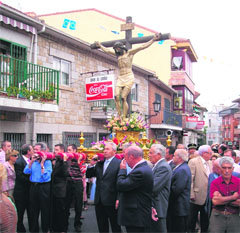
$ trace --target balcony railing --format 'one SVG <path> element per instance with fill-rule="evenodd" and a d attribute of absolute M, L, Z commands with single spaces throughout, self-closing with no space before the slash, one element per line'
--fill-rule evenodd
<path fill-rule="evenodd" d="M 163 123 L 176 126 L 181 127 L 182 127 L 182 115 L 179 115 L 169 111 L 169 110 L 164 109 L 163 112 L 164 113 L 163 118 Z"/>
<path fill-rule="evenodd" d="M 115 103 L 113 99 L 109 100 L 106 100 L 94 101 L 92 106 L 92 110 L 98 108 L 102 108 L 103 110 L 105 109 L 109 109 L 107 108 L 111 109 L 115 109 Z"/>
<path fill-rule="evenodd" d="M 115 111 L 115 104 L 114 100 L 99 100 L 101 101 L 96 101 L 92 102 L 91 111 L 91 118 L 94 119 L 98 119 L 102 120 L 106 119 L 111 118 L 112 115 Z"/>
<path fill-rule="evenodd" d="M 0 94 L 4 94 L 8 96 L 13 96 L 19 98 L 24 98 L 30 100 L 35 100 L 43 102 L 50 101 L 55 101 L 59 104 L 59 71 L 27 62 L 22 60 L 15 59 L 4 55 L 0 55 Z"/>

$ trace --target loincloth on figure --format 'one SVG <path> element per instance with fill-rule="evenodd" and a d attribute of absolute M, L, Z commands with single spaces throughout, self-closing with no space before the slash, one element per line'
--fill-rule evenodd
<path fill-rule="evenodd" d="M 134 74 L 132 73 L 128 73 L 130 74 L 123 75 L 119 75 L 117 79 L 116 86 L 117 87 L 129 87 L 127 88 L 131 89 L 134 83 Z"/>

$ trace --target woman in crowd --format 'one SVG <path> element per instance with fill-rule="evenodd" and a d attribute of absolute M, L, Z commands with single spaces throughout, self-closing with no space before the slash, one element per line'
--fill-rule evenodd
<path fill-rule="evenodd" d="M 15 150 L 10 150 L 6 151 L 6 161 L 4 164 L 5 167 L 7 172 L 7 178 L 5 182 L 3 182 L 3 192 L 8 196 L 13 197 L 13 192 L 15 184 L 16 175 L 15 172 L 14 165 L 17 159 L 19 152 Z"/>
<path fill-rule="evenodd" d="M 2 184 L 4 180 L 6 180 L 7 177 L 6 170 L 3 164 L 0 163 L 0 221 L 0 232 L 9 232 L 13 233 L 16 232 L 17 220 L 17 215 L 15 207 L 13 203 L 10 198 L 7 197 L 2 191 Z"/>

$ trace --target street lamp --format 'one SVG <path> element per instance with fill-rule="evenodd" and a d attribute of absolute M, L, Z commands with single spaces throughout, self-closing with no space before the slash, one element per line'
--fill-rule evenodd
<path fill-rule="evenodd" d="M 153 107 L 155 114 L 153 115 L 145 115 L 145 119 L 149 119 L 154 116 L 158 116 L 156 115 L 160 112 L 161 108 L 161 102 L 159 100 L 155 100 L 153 103 Z"/>

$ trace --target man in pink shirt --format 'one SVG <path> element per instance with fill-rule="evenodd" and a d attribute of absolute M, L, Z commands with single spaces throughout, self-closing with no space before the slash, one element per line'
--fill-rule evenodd
<path fill-rule="evenodd" d="M 2 164 L 6 161 L 5 157 L 6 153 L 7 150 L 11 150 L 11 142 L 10 142 L 6 140 L 2 142 L 0 152 L 0 163 L 2 163 Z"/>
<path fill-rule="evenodd" d="M 220 159 L 219 163 L 221 168 L 221 176 L 216 179 L 211 183 L 210 190 L 210 198 L 212 199 L 213 207 L 211 216 L 210 221 L 209 232 L 227 232 L 225 233 L 232 232 L 239 232 L 240 226 L 239 216 L 240 196 L 239 197 L 240 191 L 240 179 L 234 176 L 232 176 L 234 160 L 230 157 L 225 156 Z"/>

